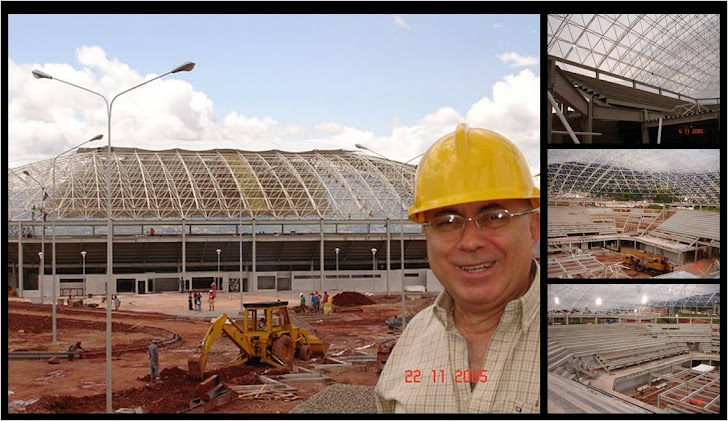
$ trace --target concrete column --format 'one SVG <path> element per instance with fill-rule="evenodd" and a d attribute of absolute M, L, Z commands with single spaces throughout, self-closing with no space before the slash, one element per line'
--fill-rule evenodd
<path fill-rule="evenodd" d="M 389 295 L 389 273 L 390 273 L 392 269 L 391 264 L 391 254 L 392 238 L 391 233 L 389 230 L 389 218 L 387 218 L 387 276 L 387 280 L 386 278 L 387 284 L 387 295 Z"/>
<path fill-rule="evenodd" d="M 244 286 L 245 282 L 243 279 L 244 272 L 243 274 L 243 221 L 241 218 L 240 223 L 240 232 L 237 233 L 240 237 L 240 280 L 238 281 L 238 285 L 240 288 L 240 314 L 242 315 L 244 310 L 245 310 L 243 302 L 243 291 L 245 290 Z M 291 275 L 291 284 L 293 284 L 293 275 Z"/>
<path fill-rule="evenodd" d="M 642 144 L 646 145 L 650 143 L 649 140 L 649 131 L 647 127 L 646 127 L 644 123 L 641 123 L 642 139 Z"/>
<path fill-rule="evenodd" d="M 324 228 L 323 217 L 320 220 L 320 275 L 319 290 L 324 291 L 324 278 L 325 274 L 324 261 Z"/>
<path fill-rule="evenodd" d="M 252 271 L 251 280 L 251 292 L 257 292 L 256 268 L 257 264 L 256 259 L 256 221 L 253 217 L 252 224 L 252 263 L 251 267 Z"/>
<path fill-rule="evenodd" d="M 593 132 L 593 104 L 595 96 L 591 95 L 589 100 L 588 107 L 587 121 L 586 130 L 588 132 Z M 588 144 L 592 144 L 592 135 L 584 135 L 583 143 Z"/>
<path fill-rule="evenodd" d="M 182 275 L 183 283 L 187 290 L 192 290 L 191 279 L 188 287 L 186 277 L 186 229 L 185 220 L 183 216 L 182 223 L 182 248 L 181 252 L 182 256 Z"/>
<path fill-rule="evenodd" d="M 22 298 L 24 293 L 23 264 L 23 253 L 22 230 L 22 223 L 18 220 L 18 296 Z"/>

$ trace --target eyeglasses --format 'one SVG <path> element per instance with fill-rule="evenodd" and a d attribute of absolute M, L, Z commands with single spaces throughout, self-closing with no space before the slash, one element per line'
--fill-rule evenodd
<path fill-rule="evenodd" d="M 466 218 L 456 214 L 447 214 L 436 216 L 430 222 L 422 224 L 431 227 L 437 234 L 444 234 L 453 232 L 464 231 L 466 223 L 472 220 L 479 230 L 494 230 L 506 225 L 515 217 L 532 213 L 538 210 L 538 207 L 521 212 L 511 212 L 505 209 L 487 210 L 471 218 Z"/>

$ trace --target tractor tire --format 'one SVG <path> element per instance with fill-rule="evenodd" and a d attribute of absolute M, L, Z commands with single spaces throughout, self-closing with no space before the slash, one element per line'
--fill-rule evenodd
<path fill-rule="evenodd" d="M 300 360 L 307 361 L 311 358 L 312 352 L 311 347 L 307 345 L 303 345 L 299 348 L 298 353 L 298 357 Z"/>
<path fill-rule="evenodd" d="M 274 340 L 272 346 L 271 350 L 273 355 L 279 358 L 284 364 L 288 365 L 292 365 L 295 349 L 291 337 L 288 335 L 282 335 L 282 336 Z"/>
<path fill-rule="evenodd" d="M 649 273 L 651 277 L 655 277 L 657 275 L 657 271 L 653 269 L 651 269 L 650 268 Z"/>

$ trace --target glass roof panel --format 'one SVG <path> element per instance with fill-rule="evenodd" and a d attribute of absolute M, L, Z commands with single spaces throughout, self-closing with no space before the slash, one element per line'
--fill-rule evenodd
<path fill-rule="evenodd" d="M 583 312 L 585 308 L 592 312 L 611 312 L 634 311 L 644 307 L 659 306 L 678 307 L 682 308 L 709 307 L 720 303 L 719 284 L 548 284 L 548 312 L 565 311 L 572 312 L 577 310 Z"/>
<path fill-rule="evenodd" d="M 720 97 L 720 16 L 713 14 L 648 14 L 626 15 L 568 15 L 550 14 L 548 18 L 548 54 L 598 70 L 612 73 L 643 83 L 652 85 L 697 99 Z M 566 70 L 582 73 L 583 70 L 560 62 L 559 66 Z"/>

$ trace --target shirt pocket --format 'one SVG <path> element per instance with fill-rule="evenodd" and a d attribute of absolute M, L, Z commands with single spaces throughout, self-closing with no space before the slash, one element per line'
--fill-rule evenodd
<path fill-rule="evenodd" d="M 514 406 L 512 409 L 512 413 L 525 413 L 523 414 L 530 413 L 539 413 L 539 407 L 538 400 L 533 401 L 529 401 L 522 399 L 516 399 L 514 402 Z"/>

